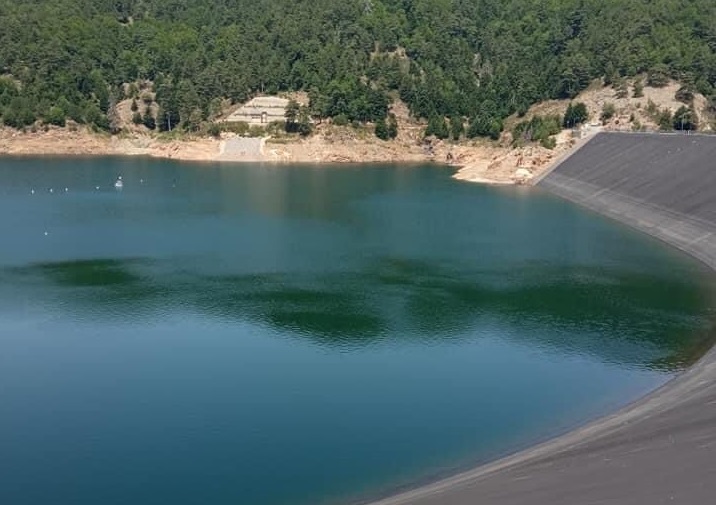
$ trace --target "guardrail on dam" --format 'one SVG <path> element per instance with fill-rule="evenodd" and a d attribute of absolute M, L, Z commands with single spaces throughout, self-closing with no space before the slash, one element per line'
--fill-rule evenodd
<path fill-rule="evenodd" d="M 716 351 L 715 347 L 689 370 L 640 401 L 616 413 L 554 440 L 506 458 L 438 482 L 379 501 L 373 505 L 653 505 L 661 504 L 704 505 L 716 502 Z M 653 235 L 691 254 L 716 270 L 716 136 L 615 133 L 600 133 L 537 182 L 539 187 Z"/>

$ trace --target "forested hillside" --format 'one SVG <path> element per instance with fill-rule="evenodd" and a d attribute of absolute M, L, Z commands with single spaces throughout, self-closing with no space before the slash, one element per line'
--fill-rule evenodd
<path fill-rule="evenodd" d="M 654 79 L 681 78 L 709 97 L 716 83 L 716 2 L 697 0 L 159 0 L 0 0 L 0 116 L 6 125 L 20 127 L 39 121 L 63 125 L 66 119 L 110 129 L 114 104 L 127 93 L 124 83 L 152 81 L 159 107 L 155 114 L 158 128 L 192 128 L 216 114 L 224 97 L 238 103 L 259 92 L 306 90 L 311 98 L 310 111 L 316 117 L 346 116 L 349 120 L 372 121 L 385 117 L 390 97 L 401 96 L 416 117 L 452 117 L 469 123 L 471 135 L 488 135 L 501 129 L 501 119 L 542 99 L 574 96 L 595 77 L 605 76 L 608 81 L 648 71 Z"/>

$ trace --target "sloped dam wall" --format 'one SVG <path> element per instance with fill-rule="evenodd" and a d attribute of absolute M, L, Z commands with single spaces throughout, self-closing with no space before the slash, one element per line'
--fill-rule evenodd
<path fill-rule="evenodd" d="M 652 505 L 662 504 L 701 505 L 716 503 L 716 347 L 687 371 L 644 399 L 616 413 L 559 438 L 509 457 L 438 482 L 378 501 L 375 505 Z M 615 133 L 600 133 L 537 182 L 538 187 L 651 234 L 696 257 L 716 270 L 716 136 Z"/>
<path fill-rule="evenodd" d="M 538 183 L 539 187 L 646 232 L 688 252 L 716 269 L 716 137 L 703 135 L 684 135 L 613 133 L 600 133 L 549 173 Z"/>

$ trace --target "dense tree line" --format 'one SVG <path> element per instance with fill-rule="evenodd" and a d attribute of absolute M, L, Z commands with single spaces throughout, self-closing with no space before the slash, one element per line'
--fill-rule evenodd
<path fill-rule="evenodd" d="M 609 83 L 639 73 L 648 73 L 648 84 L 657 85 L 670 77 L 683 78 L 705 95 L 712 95 L 716 81 L 716 3 L 691 0 L 347 0 L 40 0 L 28 1 L 0 0 L 0 116 L 5 124 L 19 128 L 39 120 L 60 126 L 68 119 L 112 130 L 112 108 L 126 93 L 125 83 L 152 81 L 158 107 L 151 119 L 159 129 L 194 129 L 219 111 L 222 98 L 240 102 L 256 94 L 305 89 L 311 98 L 308 112 L 315 118 L 337 117 L 350 121 L 386 121 L 390 97 L 401 96 L 415 116 L 427 119 L 439 136 L 497 136 L 502 128 L 502 119 L 513 112 L 524 112 L 530 104 L 548 98 L 573 97 L 595 77 L 604 76 Z"/>

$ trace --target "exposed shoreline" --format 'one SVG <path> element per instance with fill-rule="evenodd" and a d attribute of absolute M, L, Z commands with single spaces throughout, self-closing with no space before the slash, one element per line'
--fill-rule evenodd
<path fill-rule="evenodd" d="M 55 156 L 77 155 L 98 156 L 146 156 L 173 160 L 239 163 L 243 162 L 332 164 L 349 163 L 422 163 L 429 162 L 449 165 L 456 168 L 455 179 L 482 184 L 528 184 L 538 180 L 553 167 L 584 143 L 583 133 L 587 138 L 598 130 L 623 131 L 645 128 L 659 128 L 647 112 L 650 102 L 672 112 L 682 104 L 674 97 L 681 84 L 674 81 L 661 88 L 644 88 L 642 97 L 615 97 L 615 89 L 598 83 L 579 94 L 575 100 L 586 104 L 590 117 L 598 118 L 605 104 L 613 104 L 617 112 L 611 119 L 588 125 L 575 138 L 569 129 L 554 136 L 555 146 L 551 150 L 532 142 L 518 148 L 512 145 L 511 129 L 518 121 L 527 120 L 536 115 L 546 116 L 563 114 L 570 100 L 553 100 L 534 105 L 523 118 L 513 117 L 505 119 L 505 132 L 499 141 L 469 140 L 454 142 L 423 138 L 425 124 L 412 118 L 407 107 L 398 99 L 390 109 L 398 118 L 399 128 L 397 138 L 387 142 L 377 139 L 370 128 L 337 127 L 327 122 L 316 125 L 314 134 L 308 137 L 262 138 L 240 137 L 225 133 L 219 138 L 158 133 L 132 124 L 129 99 L 125 101 L 123 133 L 115 136 L 94 132 L 81 124 L 63 128 L 52 126 L 37 126 L 23 132 L 0 126 L 0 155 Z M 708 120 L 705 97 L 697 94 L 694 101 L 699 114 Z"/>
<path fill-rule="evenodd" d="M 554 151 L 533 145 L 517 148 L 504 146 L 493 142 L 453 143 L 437 141 L 428 149 L 411 138 L 387 142 L 372 138 L 355 138 L 320 134 L 304 139 L 280 139 L 225 136 L 220 139 L 204 137 L 174 139 L 145 135 L 112 136 L 81 129 L 72 130 L 52 127 L 46 131 L 29 132 L 25 133 L 0 127 L 0 155 L 25 156 L 145 156 L 171 160 L 236 163 L 259 162 L 280 164 L 295 163 L 328 164 L 355 163 L 435 163 L 449 165 L 456 168 L 455 179 L 483 184 L 498 185 L 525 184 L 548 168 L 562 153 L 570 151 L 575 144 L 565 131 Z"/>

